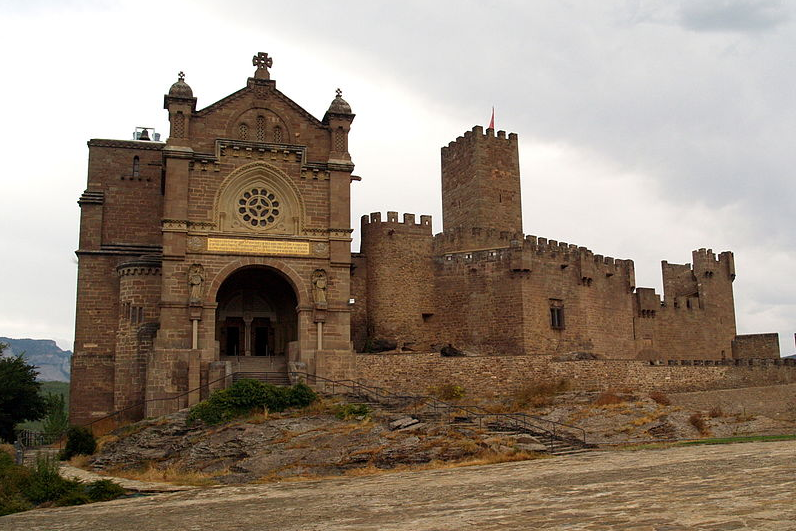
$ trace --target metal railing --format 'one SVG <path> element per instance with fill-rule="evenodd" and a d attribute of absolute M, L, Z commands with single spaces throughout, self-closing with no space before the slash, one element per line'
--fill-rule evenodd
<path fill-rule="evenodd" d="M 316 385 L 322 383 L 328 393 L 331 386 L 331 394 L 337 394 L 337 389 L 347 389 L 347 394 L 364 398 L 380 403 L 410 403 L 416 413 L 421 408 L 431 409 L 434 415 L 446 418 L 449 423 L 470 419 L 481 427 L 487 426 L 521 430 L 545 439 L 547 445 L 552 452 L 557 442 L 561 441 L 575 446 L 588 447 L 586 432 L 583 428 L 524 413 L 495 413 L 477 405 L 463 404 L 455 404 L 427 395 L 397 393 L 381 387 L 370 385 L 354 380 L 335 380 L 298 371 L 290 371 L 292 381 L 303 379 L 308 383 Z"/>

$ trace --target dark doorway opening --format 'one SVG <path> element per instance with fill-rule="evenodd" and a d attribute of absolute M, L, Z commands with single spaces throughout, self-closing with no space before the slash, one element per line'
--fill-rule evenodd
<path fill-rule="evenodd" d="M 250 356 L 282 358 L 287 355 L 289 343 L 298 340 L 297 298 L 292 287 L 282 275 L 273 270 L 263 267 L 253 267 L 237 271 L 228 277 L 220 287 L 216 297 L 218 305 L 216 312 L 216 335 L 221 356 Z"/>

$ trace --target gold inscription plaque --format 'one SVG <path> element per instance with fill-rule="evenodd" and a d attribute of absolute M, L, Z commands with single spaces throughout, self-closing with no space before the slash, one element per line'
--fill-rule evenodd
<path fill-rule="evenodd" d="M 255 254 L 274 255 L 310 255 L 310 242 L 304 242 L 273 240 L 234 239 L 226 238 L 208 238 L 207 245 L 208 251 L 215 252 L 225 252 Z"/>

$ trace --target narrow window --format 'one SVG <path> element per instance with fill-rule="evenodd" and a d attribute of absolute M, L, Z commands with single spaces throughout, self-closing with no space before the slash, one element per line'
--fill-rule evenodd
<path fill-rule="evenodd" d="M 551 328 L 556 329 L 564 329 L 564 314 L 563 301 L 556 299 L 550 299 L 550 306 Z"/>
<path fill-rule="evenodd" d="M 257 138 L 257 142 L 265 142 L 265 118 L 262 116 L 257 116 L 256 122 L 257 126 L 257 132 L 256 130 Z"/>
<path fill-rule="evenodd" d="M 248 128 L 247 124 L 243 123 L 242 122 L 239 126 L 239 139 L 242 140 L 247 140 L 248 138 Z"/>
<path fill-rule="evenodd" d="M 139 156 L 134 156 L 133 161 L 132 176 L 135 177 L 139 177 L 140 175 L 140 161 Z"/>
<path fill-rule="evenodd" d="M 273 142 L 276 143 L 281 143 L 282 141 L 282 131 L 280 126 L 275 126 L 273 130 Z"/>

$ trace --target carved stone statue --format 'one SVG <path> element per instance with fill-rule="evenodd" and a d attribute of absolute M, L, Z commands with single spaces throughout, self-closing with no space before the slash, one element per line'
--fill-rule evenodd
<path fill-rule="evenodd" d="M 198 264 L 193 264 L 190 268 L 188 273 L 189 293 L 189 300 L 193 303 L 202 301 L 202 285 L 204 281 L 204 270 L 202 265 Z"/>
<path fill-rule="evenodd" d="M 318 269 L 312 274 L 313 294 L 313 299 L 316 305 L 326 305 L 327 301 L 326 294 L 328 279 L 326 272 L 324 270 Z"/>

